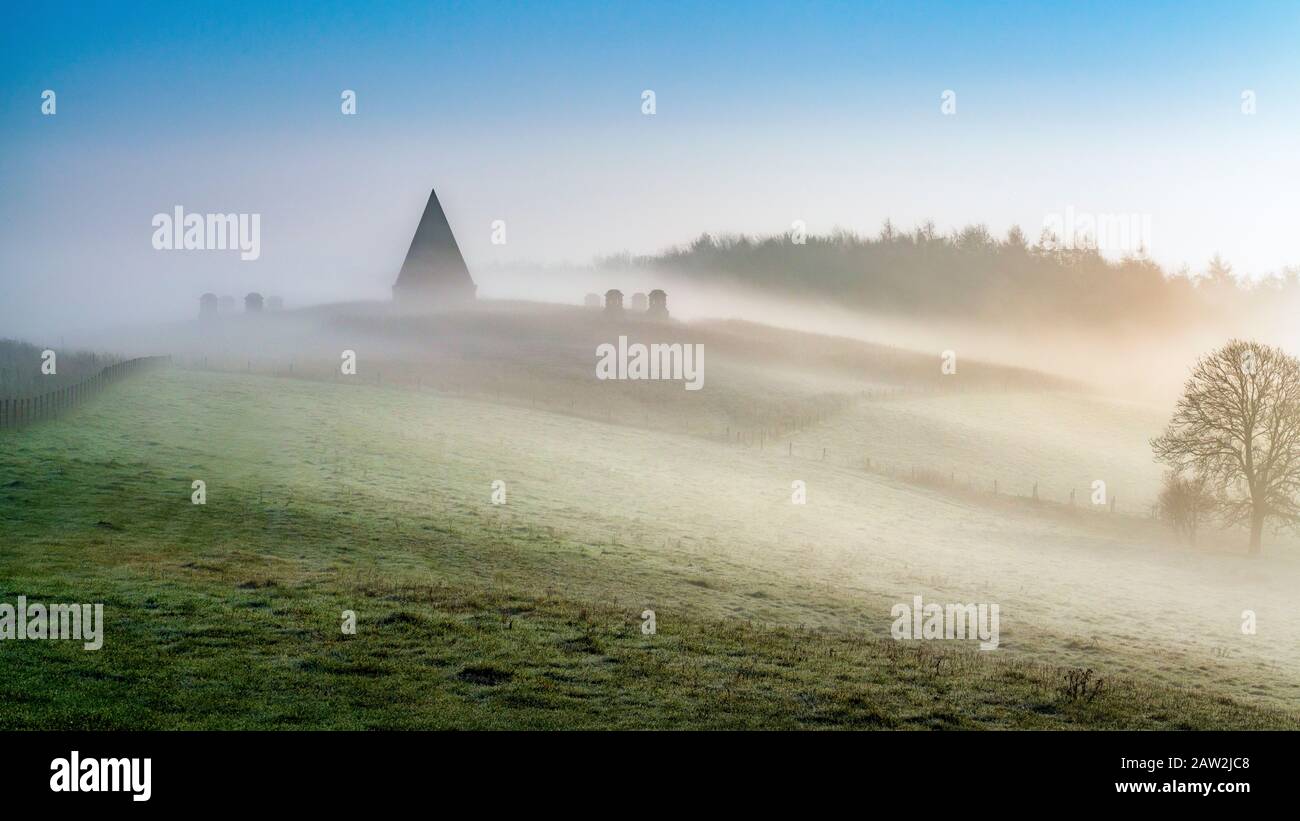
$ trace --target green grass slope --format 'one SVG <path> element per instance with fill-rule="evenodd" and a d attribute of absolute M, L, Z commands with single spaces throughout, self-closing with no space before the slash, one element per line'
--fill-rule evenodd
<path fill-rule="evenodd" d="M 104 602 L 107 625 L 104 649 L 87 653 L 75 642 L 0 642 L 0 728 L 584 728 L 1297 727 L 1291 670 L 1269 655 L 1213 660 L 1207 650 L 1231 633 L 1232 621 L 1209 612 L 1192 632 L 1135 629 L 1129 619 L 1183 604 L 1184 589 L 1231 572 L 1216 558 L 1152 559 L 1080 524 L 1003 513 L 837 465 L 532 410 L 411 390 L 169 370 L 129 380 L 58 422 L 0 434 L 0 601 Z M 1004 602 L 1003 649 L 983 654 L 959 643 L 901 644 L 888 639 L 888 606 L 915 593 Z M 1152 601 L 1148 590 L 1077 623 L 1060 614 L 1090 585 L 1026 585 L 1049 566 L 1104 562 L 1137 583 L 1156 575 L 1171 587 Z M 1254 577 L 1245 580 L 1265 614 L 1285 606 L 1284 591 Z M 1068 691 L 1067 670 L 1095 667 L 1104 684 L 1091 696 Z M 1198 606 L 1237 606 L 1231 591 L 1197 591 Z M 793 478 L 809 482 L 808 506 L 788 503 Z M 190 504 L 192 480 L 207 482 L 207 505 Z M 507 482 L 507 505 L 488 501 L 494 479 Z M 656 610 L 658 634 L 642 634 L 640 613 Z M 356 636 L 339 631 L 344 609 L 358 614 Z"/>

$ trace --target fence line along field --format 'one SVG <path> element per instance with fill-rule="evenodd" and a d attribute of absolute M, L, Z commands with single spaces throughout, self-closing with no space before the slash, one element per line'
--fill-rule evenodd
<path fill-rule="evenodd" d="M 0 428 L 15 427 L 51 419 L 76 407 L 117 381 L 147 369 L 161 366 L 169 361 L 169 357 L 157 356 L 118 361 L 109 360 L 100 370 L 87 372 L 85 368 L 78 368 L 79 381 L 62 380 L 52 379 L 45 389 L 28 396 L 0 396 Z M 38 381 L 32 381 L 31 385 L 43 385 Z M 57 371 L 48 375 L 57 376 Z"/>

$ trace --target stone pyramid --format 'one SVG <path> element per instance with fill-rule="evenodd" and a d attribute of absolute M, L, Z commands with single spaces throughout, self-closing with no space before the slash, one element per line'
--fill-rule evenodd
<path fill-rule="evenodd" d="M 396 282 L 393 287 L 393 298 L 395 302 L 426 307 L 452 306 L 475 300 L 476 286 L 471 277 L 435 191 L 431 191 L 429 198 Z"/>

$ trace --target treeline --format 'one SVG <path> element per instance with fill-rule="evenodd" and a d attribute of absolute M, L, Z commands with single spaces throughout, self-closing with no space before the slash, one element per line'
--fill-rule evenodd
<path fill-rule="evenodd" d="M 702 279 L 721 279 L 812 298 L 828 298 L 842 304 L 895 313 L 962 317 L 983 314 L 995 319 L 1015 315 L 1056 320 L 1060 317 L 1093 323 L 1122 322 L 1129 320 L 1172 324 L 1199 313 L 1209 303 L 1219 312 L 1275 297 L 1276 291 L 1300 288 L 1300 271 L 1294 269 L 1250 285 L 1239 281 L 1228 264 L 1216 256 L 1204 271 L 1168 272 L 1140 252 L 1112 261 L 1084 240 L 1066 245 L 1048 231 L 1032 244 L 1017 226 L 1000 239 L 978 225 L 941 235 L 928 223 L 911 231 L 899 231 L 888 221 L 875 238 L 841 230 L 828 235 L 809 235 L 799 244 L 791 234 L 764 237 L 703 235 L 690 244 L 650 256 L 619 255 L 598 260 L 599 267 L 645 269 Z"/>
<path fill-rule="evenodd" d="M 45 348 L 16 340 L 0 339 L 0 398 L 32 397 L 79 383 L 97 373 L 105 367 L 121 360 L 117 357 L 86 351 L 67 350 L 57 347 Z M 54 373 L 48 374 L 42 372 L 44 350 L 54 350 Z"/>

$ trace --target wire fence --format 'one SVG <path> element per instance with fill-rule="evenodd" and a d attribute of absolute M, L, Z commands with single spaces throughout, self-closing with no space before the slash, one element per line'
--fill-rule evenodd
<path fill-rule="evenodd" d="M 1060 510 L 1071 510 L 1155 519 L 1159 511 L 1154 503 L 1129 501 L 1122 505 L 1112 487 L 1100 490 L 1093 484 L 1070 488 L 1067 492 L 1056 486 L 1056 497 L 1034 480 L 1003 481 L 995 477 L 970 475 L 955 469 L 942 470 L 906 462 L 893 462 L 879 459 L 867 454 L 846 453 L 830 446 L 794 442 L 782 436 L 783 431 L 769 430 L 749 431 L 727 428 L 717 439 L 738 448 L 768 451 L 797 460 L 824 462 L 951 493 L 987 496 L 1011 502 L 1022 502 Z M 820 419 L 800 419 L 790 430 L 796 432 L 815 427 Z"/>
<path fill-rule="evenodd" d="M 107 366 L 95 374 L 80 382 L 30 397 L 0 399 L 0 429 L 18 427 L 54 418 L 78 406 L 110 385 L 138 372 L 170 363 L 171 356 L 154 356 L 127 360 Z"/>

